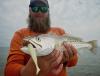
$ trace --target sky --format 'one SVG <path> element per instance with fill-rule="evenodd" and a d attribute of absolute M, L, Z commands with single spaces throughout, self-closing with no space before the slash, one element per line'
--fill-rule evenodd
<path fill-rule="evenodd" d="M 100 20 L 100 0 L 47 0 L 49 1 L 50 9 L 51 26 L 61 27 L 62 28 L 68 33 L 74 36 L 82 38 L 84 41 L 97 40 L 98 40 L 98 45 L 100 45 Z M 29 10 L 28 5 L 29 7 L 29 1 L 31 0 L 0 0 L 0 47 L 6 47 L 10 46 L 10 42 L 12 38 L 15 31 L 21 28 L 26 27 L 27 27 L 27 21 L 26 21 L 28 16 Z"/>

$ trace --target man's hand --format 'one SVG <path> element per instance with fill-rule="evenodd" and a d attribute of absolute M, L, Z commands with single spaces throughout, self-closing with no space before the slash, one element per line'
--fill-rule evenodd
<path fill-rule="evenodd" d="M 63 53 L 62 53 L 56 49 L 54 49 L 54 51 L 48 55 L 44 56 L 40 56 L 37 58 L 38 62 L 38 65 L 40 69 L 40 71 L 38 75 L 39 76 L 46 76 L 50 73 L 57 74 L 60 72 L 61 72 L 62 68 L 63 68 L 63 64 L 61 64 L 62 59 L 63 57 Z M 36 68 L 33 60 L 32 59 L 31 57 L 30 59 L 26 65 L 21 69 L 21 76 L 36 76 Z"/>
<path fill-rule="evenodd" d="M 62 58 L 63 58 L 63 53 L 56 49 L 54 49 L 54 51 L 50 54 L 46 56 L 40 56 L 40 57 L 38 57 L 38 64 L 39 64 L 40 71 L 45 74 L 47 73 L 48 74 L 48 73 L 52 73 L 52 74 L 58 74 L 59 72 L 61 72 L 62 69 L 63 68 L 63 64 L 61 64 Z M 56 67 L 57 67 L 57 68 Z M 56 68 L 56 69 L 55 69 Z"/>
<path fill-rule="evenodd" d="M 73 59 L 73 56 L 77 53 L 77 49 L 73 46 L 72 45 L 67 43 L 68 42 L 64 42 L 63 44 L 64 48 L 64 53 L 63 51 L 64 56 L 64 60 L 69 61 L 72 57 Z"/>

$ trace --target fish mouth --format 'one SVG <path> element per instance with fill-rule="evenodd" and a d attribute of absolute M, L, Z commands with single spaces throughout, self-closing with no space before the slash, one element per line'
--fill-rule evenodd
<path fill-rule="evenodd" d="M 31 43 L 34 49 L 35 48 L 37 47 L 35 45 Z"/>
<path fill-rule="evenodd" d="M 34 41 L 30 40 L 30 42 L 34 48 L 37 48 L 38 45 L 41 49 L 42 47 L 43 46 L 39 44 Z"/>
<path fill-rule="evenodd" d="M 39 44 L 31 40 L 29 41 L 25 41 L 23 42 L 23 46 L 28 46 L 28 44 L 30 44 L 34 47 L 32 48 L 37 48 L 38 45 L 41 49 L 43 47 Z"/>

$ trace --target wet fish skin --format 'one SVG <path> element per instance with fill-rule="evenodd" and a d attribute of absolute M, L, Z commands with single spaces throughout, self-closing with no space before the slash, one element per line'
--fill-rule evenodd
<path fill-rule="evenodd" d="M 36 50 L 37 53 L 36 54 L 38 55 L 36 56 L 41 56 L 50 54 L 53 50 L 55 47 L 61 46 L 62 43 L 65 42 L 72 45 L 73 46 L 77 49 L 86 48 L 90 50 L 90 51 L 94 53 L 95 51 L 96 46 L 97 48 L 97 40 L 94 40 L 86 42 L 84 41 L 80 38 L 72 36 L 65 35 L 61 36 L 53 35 L 45 34 L 41 34 L 43 35 L 39 35 L 34 37 L 34 35 L 32 38 L 32 36 L 25 38 L 24 37 L 24 41 L 25 41 L 33 45 L 33 47 L 37 49 L 37 52 Z M 20 49 L 22 50 L 27 53 L 28 53 L 28 47 L 26 46 Z"/>

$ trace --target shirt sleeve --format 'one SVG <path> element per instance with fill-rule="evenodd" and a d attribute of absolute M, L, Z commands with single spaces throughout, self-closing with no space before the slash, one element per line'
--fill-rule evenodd
<path fill-rule="evenodd" d="M 22 52 L 21 51 L 20 49 L 22 45 L 22 37 L 20 33 L 19 32 L 15 32 L 15 33 L 11 41 L 9 52 L 8 59 L 7 57 L 7 62 L 5 68 L 5 76 L 20 76 L 20 71 L 22 67 L 23 67 L 25 63 L 24 64 L 25 59 L 24 55 L 26 55 Z"/>

